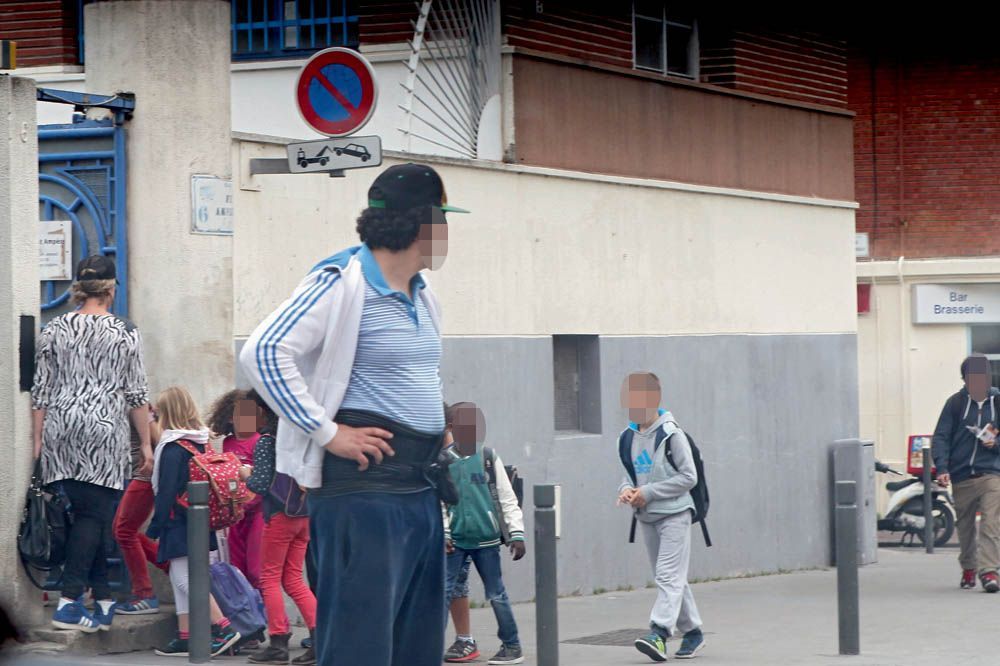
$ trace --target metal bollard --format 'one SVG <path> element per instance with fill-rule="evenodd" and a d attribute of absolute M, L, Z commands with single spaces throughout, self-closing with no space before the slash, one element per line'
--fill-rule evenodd
<path fill-rule="evenodd" d="M 559 666 L 558 648 L 558 598 L 556 544 L 556 513 L 555 509 L 556 489 L 555 485 L 534 485 L 534 535 L 536 602 L 536 622 L 537 662 L 538 666 Z"/>
<path fill-rule="evenodd" d="M 856 483 L 852 481 L 837 481 L 836 486 L 836 506 L 835 510 L 838 612 L 839 654 L 844 655 L 856 655 L 860 654 L 859 637 L 860 632 L 859 613 L 859 593 L 858 572 Z"/>
<path fill-rule="evenodd" d="M 925 521 L 924 530 L 924 535 L 925 549 L 927 554 L 933 554 L 934 550 L 934 521 L 932 511 L 931 450 L 929 445 L 924 445 L 922 449 L 923 473 L 923 482 L 924 486 L 923 497 L 923 513 Z"/>
<path fill-rule="evenodd" d="M 189 482 L 187 487 L 189 506 L 186 512 L 189 578 L 189 603 L 190 607 L 189 620 L 189 663 L 194 664 L 208 663 L 211 658 L 210 576 L 209 571 L 209 552 L 210 542 L 209 519 L 209 483 L 204 481 Z"/>

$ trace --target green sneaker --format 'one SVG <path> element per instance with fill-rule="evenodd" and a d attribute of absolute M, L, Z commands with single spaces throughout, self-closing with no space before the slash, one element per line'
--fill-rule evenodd
<path fill-rule="evenodd" d="M 667 652 L 666 643 L 663 637 L 653 631 L 645 636 L 636 640 L 635 645 L 636 649 L 657 662 L 663 662 L 667 660 Z"/>

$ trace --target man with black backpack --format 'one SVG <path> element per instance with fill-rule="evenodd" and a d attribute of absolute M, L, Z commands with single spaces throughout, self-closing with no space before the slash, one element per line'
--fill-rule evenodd
<path fill-rule="evenodd" d="M 630 374 L 622 385 L 622 406 L 628 410 L 630 424 L 619 437 L 619 454 L 625 475 L 619 489 L 618 502 L 632 507 L 646 543 L 659 593 L 650 615 L 650 633 L 634 641 L 636 648 L 655 661 L 665 661 L 667 657 L 666 641 L 675 630 L 683 633 L 681 645 L 674 656 L 680 659 L 693 657 L 705 645 L 701 620 L 688 580 L 692 521 L 695 517 L 704 518 L 707 502 L 700 516 L 692 492 L 698 485 L 699 475 L 691 443 L 670 412 L 660 408 L 661 386 L 658 377 L 649 371 Z"/>

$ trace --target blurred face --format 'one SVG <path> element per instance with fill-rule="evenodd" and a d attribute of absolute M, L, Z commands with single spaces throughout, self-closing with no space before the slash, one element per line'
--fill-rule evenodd
<path fill-rule="evenodd" d="M 628 412 L 629 421 L 642 425 L 649 424 L 658 417 L 658 410 L 661 399 L 661 391 L 655 380 L 646 373 L 635 373 L 627 377 L 623 384 L 621 394 L 621 404 Z"/>
<path fill-rule="evenodd" d="M 432 222 L 421 225 L 418 233 L 417 242 L 424 267 L 430 270 L 438 270 L 443 266 L 448 252 L 448 228 L 443 212 L 435 208 L 432 212 Z"/>
<path fill-rule="evenodd" d="M 991 386 L 991 377 L 989 374 L 971 373 L 966 375 L 965 381 L 966 387 L 973 400 L 980 401 L 985 400 L 989 393 Z"/>
<path fill-rule="evenodd" d="M 481 410 L 473 404 L 467 404 L 456 407 L 452 429 L 452 434 L 463 455 L 470 455 L 474 453 L 477 445 L 485 441 L 486 430 L 484 417 Z"/>
<path fill-rule="evenodd" d="M 259 409 L 257 405 L 253 400 L 237 400 L 237 402 L 234 408 L 233 419 L 234 430 L 237 435 L 250 435 L 258 431 L 259 425 Z"/>

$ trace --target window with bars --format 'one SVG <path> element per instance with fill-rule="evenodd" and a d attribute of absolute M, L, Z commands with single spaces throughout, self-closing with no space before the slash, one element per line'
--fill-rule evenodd
<path fill-rule="evenodd" d="M 233 59 L 254 59 L 292 57 L 300 57 L 331 46 L 357 47 L 359 41 L 357 0 L 231 0 L 231 46 Z M 84 62 L 84 36 L 83 7 L 94 0 L 77 0 L 79 57 L 80 63 Z"/>
<path fill-rule="evenodd" d="M 638 69 L 649 70 L 675 76 L 697 79 L 699 58 L 697 23 L 694 17 L 671 9 L 669 3 L 646 0 L 636 0 L 633 5 L 633 28 L 634 66 Z"/>
<path fill-rule="evenodd" d="M 345 0 L 232 0 L 232 53 L 234 59 L 252 59 L 308 55 L 318 50 L 333 46 L 357 46 L 359 41 L 356 3 Z"/>

